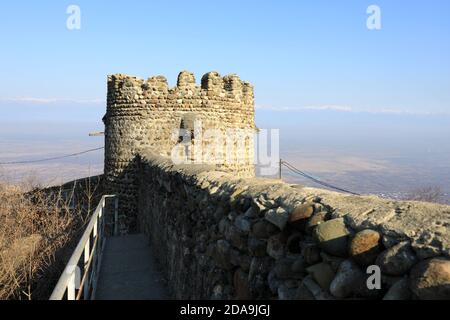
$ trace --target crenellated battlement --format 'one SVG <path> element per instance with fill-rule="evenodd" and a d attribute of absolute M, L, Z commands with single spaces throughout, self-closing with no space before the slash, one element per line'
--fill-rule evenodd
<path fill-rule="evenodd" d="M 194 74 L 188 71 L 183 71 L 179 73 L 177 81 L 177 87 L 180 88 L 194 88 L 196 87 L 196 83 Z"/>
<path fill-rule="evenodd" d="M 183 71 L 179 73 L 177 80 L 177 85 L 170 89 L 167 80 L 164 76 L 154 76 L 150 77 L 146 80 L 138 77 L 124 74 L 114 74 L 108 76 L 108 98 L 113 99 L 121 100 L 125 99 L 130 100 L 138 100 L 150 96 L 155 95 L 168 100 L 178 98 L 188 92 L 192 96 L 196 96 L 197 98 L 212 99 L 216 98 L 221 99 L 225 98 L 239 102 L 243 99 L 248 103 L 253 104 L 253 87 L 249 82 L 243 81 L 235 74 L 227 75 L 222 77 L 219 73 L 214 71 L 206 73 L 201 79 L 201 84 L 197 85 L 194 74 L 188 71 Z"/>

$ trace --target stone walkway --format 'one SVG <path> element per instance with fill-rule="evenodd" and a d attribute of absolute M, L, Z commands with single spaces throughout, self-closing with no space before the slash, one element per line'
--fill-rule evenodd
<path fill-rule="evenodd" d="M 161 274 L 156 268 L 147 237 L 142 234 L 137 234 L 118 237 L 111 237 L 106 239 L 105 247 L 102 259 L 101 268 L 96 295 L 96 300 L 141 300 L 164 299 L 168 298 L 167 290 Z"/>

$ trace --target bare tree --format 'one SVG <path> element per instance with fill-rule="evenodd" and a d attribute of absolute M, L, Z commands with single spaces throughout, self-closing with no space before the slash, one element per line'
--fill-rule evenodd
<path fill-rule="evenodd" d="M 421 187 L 413 190 L 408 193 L 405 197 L 405 200 L 422 201 L 426 202 L 439 203 L 443 202 L 444 194 L 440 186 L 425 186 L 425 187 Z"/>

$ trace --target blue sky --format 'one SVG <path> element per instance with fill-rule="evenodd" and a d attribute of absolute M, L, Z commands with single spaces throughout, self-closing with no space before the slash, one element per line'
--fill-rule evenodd
<path fill-rule="evenodd" d="M 2 44 L 0 52 L 0 105 L 22 106 L 55 104 L 59 106 L 90 105 L 104 108 L 107 74 L 119 72 L 145 77 L 163 73 L 173 86 L 179 71 L 187 69 L 195 73 L 198 81 L 205 72 L 216 70 L 222 74 L 237 73 L 255 85 L 256 103 L 259 108 L 279 109 L 314 108 L 334 108 L 347 112 L 352 111 L 426 113 L 450 113 L 450 0 L 416 1 L 406 0 L 386 1 L 377 0 L 365 1 L 252 1 L 133 1 L 17 1 L 2 2 L 0 13 L 0 37 Z M 381 7 L 382 30 L 368 30 L 366 26 L 366 9 L 371 3 Z M 66 7 L 76 3 L 81 9 L 81 30 L 70 31 L 66 27 Z"/>
<path fill-rule="evenodd" d="M 314 173 L 316 165 L 337 171 L 334 161 L 341 161 L 349 172 L 360 169 L 344 159 L 356 157 L 359 163 L 377 166 L 380 159 L 387 168 L 376 172 L 380 179 L 391 181 L 392 190 L 400 190 L 411 182 L 400 183 L 401 167 L 406 170 L 403 176 L 409 178 L 411 172 L 423 174 L 415 184 L 443 185 L 449 193 L 450 133 L 450 0 L 310 0 L 306 1 L 230 0 L 225 1 L 59 0 L 23 1 L 2 1 L 0 8 L 0 159 L 15 160 L 40 158 L 79 151 L 99 146 L 103 143 L 103 137 L 89 138 L 88 132 L 104 130 L 101 120 L 106 108 L 106 75 L 114 73 L 127 73 L 145 78 L 159 74 L 166 76 L 173 87 L 180 70 L 189 70 L 195 73 L 198 84 L 203 73 L 214 70 L 223 74 L 236 73 L 255 86 L 256 123 L 259 128 L 279 128 L 281 156 L 298 165 L 305 171 Z M 59 167 L 37 168 L 43 175 L 60 176 L 64 170 L 74 177 L 88 174 L 86 163 L 93 164 L 101 173 L 103 160 L 101 151 L 73 161 L 81 161 L 78 169 L 62 163 Z M 81 8 L 81 30 L 66 29 L 67 7 L 74 4 Z M 381 30 L 367 30 L 367 8 L 374 4 L 381 8 Z M 337 176 L 336 183 L 351 187 L 351 176 Z M 364 178 L 356 184 L 366 184 Z M 333 178 L 326 173 L 325 180 Z"/>

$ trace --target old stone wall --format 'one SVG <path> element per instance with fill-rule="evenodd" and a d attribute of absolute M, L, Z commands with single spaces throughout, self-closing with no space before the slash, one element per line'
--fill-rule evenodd
<path fill-rule="evenodd" d="M 255 132 L 253 87 L 248 82 L 242 81 L 236 74 L 222 77 L 216 72 L 207 73 L 202 77 L 200 86 L 196 85 L 194 74 L 184 71 L 179 74 L 177 84 L 174 88 L 169 88 L 166 78 L 159 76 L 150 77 L 146 80 L 122 74 L 108 75 L 107 111 L 104 118 L 105 128 L 105 174 L 107 191 L 118 194 L 121 200 L 120 212 L 123 214 L 124 228 L 133 229 L 136 210 L 135 197 L 137 189 L 135 184 L 136 166 L 135 158 L 141 150 L 151 147 L 161 155 L 170 156 L 175 154 L 193 163 L 199 162 L 214 164 L 219 170 L 231 172 L 238 177 L 254 177 L 253 156 L 253 136 Z M 233 137 L 232 141 L 224 142 L 220 135 L 207 133 L 211 128 L 225 135 Z"/>
<path fill-rule="evenodd" d="M 276 180 L 255 178 L 239 179 L 228 173 L 217 171 L 214 166 L 193 166 L 174 165 L 169 159 L 143 150 L 137 164 L 138 180 L 138 219 L 140 227 L 150 238 L 158 260 L 165 271 L 174 297 L 189 299 L 205 298 L 222 299 L 450 299 L 450 207 L 436 204 L 387 200 L 372 196 L 360 196 L 346 195 L 324 190 L 290 185 Z M 375 273 L 368 266 L 377 265 L 381 272 L 380 289 L 368 290 L 367 281 L 376 286 L 376 278 L 368 278 Z"/>

